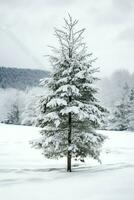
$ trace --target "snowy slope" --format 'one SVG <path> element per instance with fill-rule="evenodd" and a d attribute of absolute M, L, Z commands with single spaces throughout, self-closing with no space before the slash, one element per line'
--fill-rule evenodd
<path fill-rule="evenodd" d="M 0 199 L 3 200 L 42 200 L 42 199 L 47 200 L 89 200 L 87 199 L 96 200 L 133 200 L 134 198 L 134 133 L 128 132 L 114 132 L 98 131 L 109 136 L 103 147 L 103 150 L 101 156 L 102 164 L 98 164 L 95 160 L 87 159 L 86 164 L 74 163 L 73 173 L 66 173 L 65 170 L 66 159 L 56 160 L 47 160 L 41 155 L 40 150 L 36 150 L 30 147 L 29 142 L 32 139 L 39 138 L 38 128 L 19 126 L 6 125 L 0 124 Z"/>

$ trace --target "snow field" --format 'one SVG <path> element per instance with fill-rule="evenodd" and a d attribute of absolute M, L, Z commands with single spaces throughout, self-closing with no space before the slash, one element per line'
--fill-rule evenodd
<path fill-rule="evenodd" d="M 45 159 L 41 154 L 40 150 L 37 150 L 30 147 L 29 142 L 31 140 L 39 137 L 39 129 L 37 128 L 21 126 L 17 126 L 0 124 L 0 200 L 17 200 L 19 196 L 19 200 L 63 200 L 61 199 L 68 200 L 90 200 L 133 200 L 134 196 L 134 134 L 131 132 L 120 132 L 98 131 L 108 136 L 109 137 L 104 144 L 101 155 L 102 165 L 91 159 L 87 159 L 85 164 L 74 162 L 73 173 L 66 173 L 65 169 L 66 163 L 66 159 L 52 160 Z"/>

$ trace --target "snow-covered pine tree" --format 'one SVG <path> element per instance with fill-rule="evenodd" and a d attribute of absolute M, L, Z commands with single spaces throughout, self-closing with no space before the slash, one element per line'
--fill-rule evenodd
<path fill-rule="evenodd" d="M 129 99 L 129 106 L 128 121 L 128 130 L 134 130 L 134 88 L 132 88 L 130 92 Z"/>
<path fill-rule="evenodd" d="M 11 110 L 10 111 L 7 115 L 7 117 L 5 121 L 4 122 L 4 123 L 17 125 L 20 124 L 20 113 L 19 108 L 17 103 L 16 102 L 12 104 L 14 105 L 11 106 Z"/>
<path fill-rule="evenodd" d="M 67 171 L 71 172 L 71 160 L 72 158 L 83 161 L 85 157 L 89 155 L 95 159 L 99 160 L 100 149 L 105 139 L 104 136 L 95 132 L 94 129 L 98 127 L 102 117 L 104 109 L 98 104 L 98 101 L 95 96 L 97 90 L 94 85 L 97 79 L 94 75 L 94 73 L 99 70 L 93 67 L 94 60 L 96 59 L 92 59 L 92 54 L 88 54 L 86 45 L 83 41 L 83 33 L 85 29 L 76 30 L 77 20 L 72 20 L 72 18 L 69 14 L 69 19 L 65 19 L 65 22 L 63 30 L 55 28 L 55 34 L 58 39 L 59 43 L 59 48 L 52 48 L 54 54 L 49 57 L 51 63 L 53 67 L 53 72 L 50 79 L 44 80 L 43 84 L 48 88 L 49 92 L 46 98 L 42 96 L 40 103 L 41 109 L 41 114 L 38 120 L 39 124 L 42 128 L 41 132 L 42 136 L 38 141 L 33 141 L 33 146 L 38 148 L 42 148 L 44 155 L 48 158 L 57 158 L 67 156 Z"/>
<path fill-rule="evenodd" d="M 110 120 L 110 129 L 114 130 L 123 131 L 128 129 L 129 119 L 128 120 L 129 106 L 129 87 L 127 83 L 126 82 L 123 88 L 123 91 L 120 101 L 117 103 L 116 104 L 114 111 L 112 114 L 112 116 Z"/>
<path fill-rule="evenodd" d="M 31 98 L 26 101 L 26 104 L 21 116 L 21 124 L 23 125 L 30 126 L 35 125 L 35 121 L 37 117 L 36 101 L 36 99 L 33 95 L 33 99 Z"/>
<path fill-rule="evenodd" d="M 39 113 L 38 110 L 40 109 L 37 109 L 37 103 L 39 95 L 38 93 L 40 93 L 40 88 L 38 87 L 36 88 L 34 88 L 26 91 L 24 104 L 24 108 L 21 115 L 21 124 L 23 125 L 32 126 L 32 125 L 34 126 L 36 122 L 37 117 Z"/>

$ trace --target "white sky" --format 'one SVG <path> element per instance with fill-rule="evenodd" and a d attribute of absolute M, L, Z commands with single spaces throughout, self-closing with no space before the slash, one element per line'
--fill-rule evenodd
<path fill-rule="evenodd" d="M 48 45 L 52 45 L 55 44 L 55 39 L 53 33 L 53 27 L 59 27 L 63 25 L 63 18 L 66 17 L 68 12 L 75 18 L 79 19 L 79 26 L 82 28 L 86 28 L 85 39 L 89 48 L 89 52 L 93 52 L 94 56 L 99 58 L 96 64 L 100 67 L 101 75 L 109 76 L 115 69 L 127 69 L 132 73 L 134 70 L 134 61 L 133 63 L 134 55 L 134 0 L 0 0 L 0 66 L 31 68 L 49 69 L 49 64 L 47 58 L 42 55 L 48 54 L 49 50 Z"/>

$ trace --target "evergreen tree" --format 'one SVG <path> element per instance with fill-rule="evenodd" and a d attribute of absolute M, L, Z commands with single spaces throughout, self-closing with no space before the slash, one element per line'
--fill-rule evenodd
<path fill-rule="evenodd" d="M 31 95 L 27 94 L 27 98 L 25 102 L 25 106 L 23 111 L 21 115 L 21 124 L 24 125 L 30 126 L 35 125 L 35 122 L 38 114 L 36 106 L 37 100 L 37 98 L 34 94 L 30 96 Z"/>
<path fill-rule="evenodd" d="M 37 117 L 36 106 L 36 101 L 35 97 L 33 97 L 33 101 L 28 101 L 22 113 L 21 118 L 21 124 L 24 125 L 30 126 L 35 125 L 35 121 Z"/>
<path fill-rule="evenodd" d="M 115 109 L 110 120 L 111 124 L 110 122 L 110 129 L 122 131 L 127 130 L 128 128 L 129 118 L 128 120 L 129 106 L 129 88 L 127 84 L 127 82 L 123 88 L 123 91 L 121 99 L 116 105 Z"/>
<path fill-rule="evenodd" d="M 107 109 L 105 109 L 105 111 L 102 121 L 100 125 L 100 129 L 103 130 L 109 130 L 110 124 L 110 119 L 111 115 L 110 117 L 110 111 Z"/>
<path fill-rule="evenodd" d="M 131 89 L 129 97 L 129 106 L 128 121 L 128 130 L 134 130 L 134 88 L 132 89 Z"/>
<path fill-rule="evenodd" d="M 14 103 L 11 108 L 10 112 L 7 114 L 7 118 L 4 122 L 4 123 L 17 125 L 20 124 L 20 113 L 19 108 L 17 104 L 18 103 Z"/>
<path fill-rule="evenodd" d="M 102 117 L 104 109 L 98 104 L 98 101 L 95 96 L 97 92 L 97 90 L 94 85 L 97 79 L 94 75 L 94 73 L 99 70 L 93 67 L 94 60 L 96 59 L 92 59 L 92 54 L 88 54 L 86 45 L 83 41 L 83 36 L 84 29 L 76 30 L 77 20 L 72 20 L 72 16 L 69 16 L 69 20 L 65 19 L 65 24 L 63 30 L 55 29 L 55 34 L 58 39 L 59 43 L 59 48 L 52 48 L 54 54 L 49 57 L 52 65 L 54 69 L 50 79 L 45 80 L 41 83 L 48 87 L 49 93 L 46 98 L 43 95 L 40 101 L 41 114 L 38 120 L 40 127 L 42 127 L 41 133 L 42 135 L 41 139 L 32 143 L 36 147 L 42 148 L 44 155 L 48 158 L 57 158 L 67 156 L 67 171 L 71 172 L 71 159 L 74 158 L 74 159 L 84 161 L 84 158 L 89 155 L 95 159 L 99 160 L 100 149 L 105 138 L 104 136 L 95 132 L 94 128 L 98 127 Z"/>

